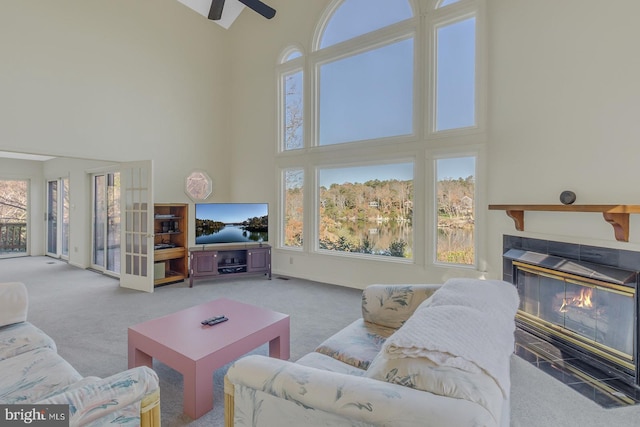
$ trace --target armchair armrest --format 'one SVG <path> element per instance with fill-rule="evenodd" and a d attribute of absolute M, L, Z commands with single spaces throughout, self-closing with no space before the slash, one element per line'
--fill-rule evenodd
<path fill-rule="evenodd" d="M 397 329 L 403 325 L 421 303 L 432 295 L 442 285 L 426 284 L 402 285 L 385 285 L 377 284 L 368 286 L 363 290 L 362 299 L 362 314 L 365 321 Z"/>
<path fill-rule="evenodd" d="M 235 417 L 240 425 L 255 425 L 260 422 L 266 425 L 271 421 L 283 425 L 359 425 L 364 422 L 368 425 L 405 427 L 425 424 L 434 427 L 459 425 L 495 426 L 496 422 L 490 414 L 479 405 L 465 400 L 450 398 L 370 378 L 326 371 L 260 355 L 253 355 L 242 358 L 229 368 L 224 392 L 234 395 L 231 408 L 235 408 Z M 226 426 L 233 425 L 233 420 L 227 420 Z M 265 419 L 271 415 L 279 419 Z M 318 422 L 307 424 L 312 419 Z"/>
<path fill-rule="evenodd" d="M 143 412 L 154 406 L 159 406 L 159 383 L 157 375 L 152 369 L 143 366 L 124 371 L 103 379 L 92 380 L 88 378 L 76 387 L 72 387 L 60 393 L 38 402 L 42 404 L 70 404 L 70 426 L 86 425 L 101 418 L 107 418 L 111 420 L 118 420 L 118 425 L 140 425 L 141 409 Z"/>
<path fill-rule="evenodd" d="M 17 282 L 10 282 L 6 283 L 0 283 L 0 327 L 3 326 L 26 321 L 28 308 L 28 296 L 26 287 L 23 283 Z"/>

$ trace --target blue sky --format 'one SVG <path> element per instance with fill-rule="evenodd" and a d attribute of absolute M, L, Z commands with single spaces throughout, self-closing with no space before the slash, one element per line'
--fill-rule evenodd
<path fill-rule="evenodd" d="M 414 85 L 413 39 L 407 39 L 352 56 L 321 65 L 319 103 L 320 145 L 411 134 L 416 127 L 413 123 Z M 437 39 L 436 130 L 447 130 L 475 125 L 475 18 L 469 18 L 462 21 L 437 28 Z M 339 7 L 329 21 L 322 38 L 321 47 L 325 47 L 414 16 L 408 0 L 348 0 Z"/>
<path fill-rule="evenodd" d="M 319 103 L 319 144 L 323 145 L 411 134 L 420 128 L 413 123 L 415 67 L 413 55 L 415 40 L 408 38 L 361 53 L 321 65 Z M 475 125 L 475 17 L 437 28 L 436 130 L 445 130 Z M 323 48 L 412 17 L 414 12 L 407 0 L 347 0 L 338 7 L 325 28 L 320 45 Z M 321 169 L 319 185 L 327 187 L 332 183 L 361 182 L 374 179 L 385 180 L 390 179 L 413 180 L 413 166 L 410 162 L 390 165 Z M 475 174 L 475 160 L 471 157 L 437 160 L 437 179 L 464 178 Z M 442 6 L 453 3 L 459 0 L 446 0 Z"/>
<path fill-rule="evenodd" d="M 328 187 L 333 183 L 341 184 L 347 182 L 356 183 L 363 183 L 367 181 L 376 179 L 381 180 L 397 179 L 400 180 L 413 180 L 413 167 L 412 163 L 398 163 L 396 164 L 391 164 L 342 168 L 327 168 L 321 169 L 319 179 L 320 186 Z M 466 178 L 471 175 L 475 176 L 475 157 L 458 157 L 458 158 L 437 159 L 436 174 L 438 180 L 446 179 L 450 179 Z"/>
<path fill-rule="evenodd" d="M 398 163 L 398 164 L 363 166 L 344 168 L 327 168 L 321 170 L 319 180 L 320 186 L 328 187 L 333 183 L 341 184 L 347 182 L 356 183 L 363 183 L 369 180 L 377 179 L 382 181 L 391 179 L 406 180 L 413 180 L 413 167 L 412 163 Z"/>

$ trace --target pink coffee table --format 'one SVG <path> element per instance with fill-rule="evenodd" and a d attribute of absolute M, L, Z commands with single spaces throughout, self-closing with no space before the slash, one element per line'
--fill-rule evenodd
<path fill-rule="evenodd" d="M 269 356 L 287 360 L 290 356 L 290 319 L 287 315 L 225 298 L 221 298 L 133 326 L 128 328 L 128 368 L 145 365 L 151 367 L 153 357 L 182 374 L 184 385 L 183 412 L 194 420 L 213 409 L 213 374 L 215 370 L 236 359 L 265 343 L 269 342 Z M 200 322 L 216 315 L 224 315 L 230 320 L 211 326 L 203 326 Z"/>

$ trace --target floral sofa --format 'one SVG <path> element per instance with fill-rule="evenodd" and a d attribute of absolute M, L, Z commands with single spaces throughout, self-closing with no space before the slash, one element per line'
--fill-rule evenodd
<path fill-rule="evenodd" d="M 69 404 L 69 426 L 160 426 L 159 387 L 157 374 L 152 370 L 144 367 L 127 370 L 104 379 L 93 377 L 83 377 L 66 361 L 58 355 L 54 341 L 41 330 L 27 321 L 28 295 L 24 283 L 0 283 L 0 404 L 64 404 Z"/>
<path fill-rule="evenodd" d="M 517 292 L 511 284 L 496 280 L 452 279 L 441 285 L 371 285 L 362 293 L 362 317 L 335 334 L 295 363 L 259 355 L 247 356 L 235 362 L 225 375 L 225 426 L 370 426 L 509 427 L 510 359 L 514 349 L 515 314 L 519 304 Z"/>

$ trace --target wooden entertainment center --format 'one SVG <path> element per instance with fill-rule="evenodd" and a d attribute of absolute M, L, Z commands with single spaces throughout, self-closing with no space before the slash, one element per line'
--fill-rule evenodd
<path fill-rule="evenodd" d="M 193 247 L 189 248 L 190 256 L 190 263 L 189 286 L 192 287 L 194 279 L 205 278 L 215 278 L 235 276 L 255 274 L 262 274 L 267 275 L 271 280 L 271 246 L 267 244 L 247 244 L 243 245 L 214 245 Z"/>
<path fill-rule="evenodd" d="M 183 281 L 188 276 L 188 254 L 187 250 L 188 228 L 188 204 L 154 204 L 154 285 L 158 286 Z"/>

